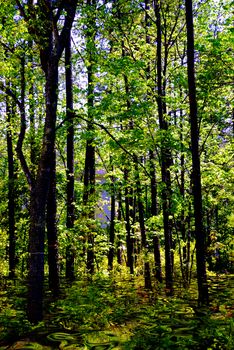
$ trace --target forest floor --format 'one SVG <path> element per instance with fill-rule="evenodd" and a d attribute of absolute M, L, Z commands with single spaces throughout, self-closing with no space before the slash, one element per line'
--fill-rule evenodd
<path fill-rule="evenodd" d="M 32 349 L 43 350 L 59 349 L 64 350 L 99 350 L 110 349 L 115 350 L 200 349 L 214 349 L 229 350 L 234 349 L 234 275 L 228 274 L 209 274 L 210 305 L 206 308 L 197 308 L 196 280 L 192 280 L 190 288 L 186 290 L 178 280 L 176 284 L 174 296 L 170 297 L 166 296 L 163 286 L 154 285 L 152 291 L 148 291 L 143 288 L 143 280 L 139 277 L 131 278 L 124 272 L 120 272 L 113 275 L 106 273 L 99 273 L 92 277 L 92 281 L 85 279 L 75 282 L 70 286 L 64 283 L 62 287 L 62 298 L 52 302 L 50 293 L 46 293 L 45 312 L 45 320 L 36 326 L 29 325 L 25 315 L 26 291 L 24 285 L 14 285 L 9 282 L 0 288 L 0 350 Z"/>

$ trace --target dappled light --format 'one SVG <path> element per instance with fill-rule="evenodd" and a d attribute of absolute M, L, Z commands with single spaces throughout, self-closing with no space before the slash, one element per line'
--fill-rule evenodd
<path fill-rule="evenodd" d="M 41 350 L 187 350 L 232 350 L 234 329 L 234 167 L 233 10 L 233 0 L 0 0 L 0 350 L 34 349 Z"/>

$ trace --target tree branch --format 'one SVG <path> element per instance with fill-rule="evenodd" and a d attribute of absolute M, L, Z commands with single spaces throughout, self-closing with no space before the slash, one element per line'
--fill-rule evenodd
<path fill-rule="evenodd" d="M 65 22 L 60 35 L 58 39 L 57 56 L 57 57 L 59 60 L 61 56 L 65 46 L 66 42 L 68 39 L 68 35 L 71 29 L 74 18 L 76 13 L 76 9 L 78 0 L 71 0 L 66 2 L 68 3 L 65 7 L 66 11 L 67 9 L 67 14 L 65 18 Z"/>
<path fill-rule="evenodd" d="M 93 124 L 97 126 L 101 129 L 105 131 L 106 133 L 125 153 L 131 157 L 134 161 L 135 163 L 137 155 L 134 152 L 132 153 L 125 148 L 109 131 L 103 124 L 98 123 L 94 121 L 93 120 Z M 137 163 L 142 167 L 145 173 L 149 178 L 150 176 L 150 175 L 145 166 L 137 159 Z M 75 114 L 75 117 L 78 118 L 79 118 L 87 122 L 88 124 L 89 120 L 88 119 L 82 116 L 78 115 Z"/>
<path fill-rule="evenodd" d="M 28 16 L 26 14 L 25 10 L 23 6 L 19 0 L 15 0 L 16 2 L 16 4 L 19 10 L 22 17 L 26 20 L 28 20 Z"/>
<path fill-rule="evenodd" d="M 11 97 L 19 108 L 21 121 L 20 132 L 18 136 L 17 144 L 16 149 L 17 156 L 20 162 L 30 188 L 33 184 L 33 178 L 28 166 L 22 150 L 23 143 L 25 135 L 26 127 L 26 120 L 24 104 L 20 101 L 12 90 L 4 85 L 1 81 L 0 84 L 0 90 L 2 90 L 7 95 Z"/>

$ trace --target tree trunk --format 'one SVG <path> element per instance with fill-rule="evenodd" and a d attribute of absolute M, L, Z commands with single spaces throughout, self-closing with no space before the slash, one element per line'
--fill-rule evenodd
<path fill-rule="evenodd" d="M 46 215 L 46 206 L 51 180 L 51 171 L 53 168 L 53 155 L 55 151 L 55 129 L 57 105 L 58 77 L 58 63 L 57 58 L 52 56 L 48 63 L 48 68 L 46 76 L 46 113 L 45 126 L 43 138 L 43 143 L 36 181 L 31 190 L 30 215 L 29 254 L 29 279 L 28 302 L 28 320 L 34 323 L 42 320 L 43 316 L 43 294 L 44 272 L 44 246 Z"/>
<path fill-rule="evenodd" d="M 142 197 L 142 192 L 141 188 L 140 181 L 138 166 L 138 161 L 136 156 L 135 163 L 135 178 L 136 182 L 137 198 L 139 220 L 141 235 L 141 244 L 143 249 L 144 259 L 144 270 L 145 288 L 148 289 L 152 289 L 151 278 L 150 267 L 148 253 L 148 247 L 146 235 L 145 221 L 144 218 L 144 207 Z"/>
<path fill-rule="evenodd" d="M 88 139 L 86 146 L 85 166 L 84 183 L 84 187 L 83 202 L 85 206 L 85 216 L 87 216 L 91 219 L 95 219 L 94 203 L 95 185 L 95 150 L 93 144 L 93 139 Z M 94 238 L 92 233 L 93 232 L 89 232 L 87 236 L 87 269 L 90 274 L 94 273 Z M 94 130 L 92 124 L 88 124 L 88 131 Z M 91 231 L 91 227 L 90 230 Z"/>
<path fill-rule="evenodd" d="M 15 215 L 15 179 L 14 160 L 13 145 L 12 140 L 11 121 L 13 110 L 10 105 L 9 97 L 7 97 L 6 100 L 7 127 L 7 144 L 8 166 L 8 221 L 9 243 L 9 278 L 15 278 L 16 256 L 15 248 L 16 238 Z"/>
<path fill-rule="evenodd" d="M 115 192 L 114 179 L 112 179 L 111 194 L 111 214 L 109 232 L 109 246 L 110 244 L 108 255 L 108 267 L 111 271 L 113 268 L 114 252 L 115 234 L 115 202 L 116 204 L 115 196 Z"/>
<path fill-rule="evenodd" d="M 151 190 L 151 215 L 154 216 L 158 215 L 157 194 L 157 187 L 155 170 L 154 159 L 154 155 L 152 150 L 150 150 L 150 170 Z M 155 277 L 161 284 L 162 280 L 161 257 L 160 248 L 160 243 L 158 235 L 156 234 L 153 238 L 154 259 L 155 267 Z"/>
<path fill-rule="evenodd" d="M 57 212 L 56 193 L 56 155 L 55 150 L 51 156 L 51 167 L 50 184 L 47 202 L 47 210 L 46 214 L 47 226 L 48 251 L 49 280 L 49 287 L 55 297 L 59 294 L 59 278 L 58 247 L 57 224 L 56 216 Z"/>
<path fill-rule="evenodd" d="M 75 279 L 74 263 L 75 257 L 73 243 L 73 231 L 75 218 L 74 193 L 74 133 L 73 110 L 73 85 L 72 72 L 71 49 L 71 36 L 69 32 L 69 37 L 66 44 L 65 49 L 65 61 L 66 83 L 66 109 L 68 121 L 67 136 L 67 173 L 66 171 L 67 179 L 67 217 L 66 224 L 69 234 L 68 241 L 69 243 L 66 248 L 66 278 L 72 281 Z"/>
<path fill-rule="evenodd" d="M 149 150 L 150 166 L 150 179 L 151 201 L 151 216 L 155 216 L 158 214 L 157 191 L 156 174 L 154 160 L 155 162 L 155 158 L 154 153 L 152 149 Z M 160 282 L 162 282 L 161 262 L 160 249 L 160 244 L 158 236 L 157 237 L 157 233 L 153 238 L 154 259 L 155 265 L 155 275 L 156 279 Z M 145 7 L 146 11 L 145 15 L 146 35 L 146 43 L 149 44 L 151 43 L 149 32 L 150 24 L 150 19 L 149 14 L 150 8 L 150 4 L 149 0 L 145 0 Z M 151 63 L 149 62 L 147 66 L 146 75 L 147 82 L 151 80 L 150 79 Z"/>
<path fill-rule="evenodd" d="M 130 269 L 130 273 L 133 274 L 134 272 L 134 258 L 133 256 L 134 242 L 133 238 L 131 234 L 131 230 L 130 211 L 130 194 L 128 182 L 129 175 L 129 171 L 125 168 L 124 170 L 125 190 L 125 219 L 126 233 L 127 233 L 126 237 L 127 249 L 127 265 Z"/>
<path fill-rule="evenodd" d="M 84 187 L 83 202 L 86 207 L 86 211 L 85 215 L 94 220 L 95 218 L 94 202 L 95 190 L 95 157 L 94 134 L 93 114 L 94 102 L 94 64 L 96 59 L 95 46 L 96 24 L 96 0 L 87 0 L 88 14 L 89 18 L 88 19 L 89 24 L 86 31 L 86 44 L 88 60 L 88 68 L 87 66 L 88 80 L 87 102 L 88 110 L 88 117 L 87 130 L 89 134 L 86 144 L 85 166 L 84 181 Z M 87 269 L 90 274 L 94 273 L 94 237 L 92 233 L 90 227 L 90 231 L 87 236 Z"/>
<path fill-rule="evenodd" d="M 42 139 L 42 145 L 38 159 L 38 165 L 35 179 L 30 172 L 25 158 L 22 151 L 22 146 L 24 138 L 26 126 L 25 113 L 21 102 L 19 106 L 21 115 L 21 128 L 17 144 L 17 153 L 31 190 L 30 197 L 30 221 L 29 244 L 29 262 L 28 295 L 28 302 L 27 309 L 29 322 L 37 323 L 43 319 L 43 294 L 44 272 L 44 247 L 46 216 L 46 207 L 51 181 L 52 172 L 54 168 L 55 140 L 56 121 L 58 94 L 58 65 L 70 32 L 76 11 L 77 0 L 69 0 L 65 2 L 56 3 L 57 7 L 57 13 L 55 14 L 50 2 L 38 1 L 38 6 L 34 6 L 31 0 L 27 6 L 16 0 L 18 8 L 27 25 L 29 31 L 40 50 L 40 63 L 45 75 L 46 82 L 45 87 L 46 113 L 44 125 L 44 131 Z M 64 24 L 59 32 L 58 23 L 61 18 L 61 12 L 63 16 Z M 37 20 L 35 23 L 35 16 Z"/>
<path fill-rule="evenodd" d="M 185 196 L 185 159 L 183 151 L 184 146 L 183 145 L 183 121 L 184 123 L 182 109 L 180 109 L 180 146 L 181 150 L 180 161 L 181 172 L 180 175 L 180 194 L 182 198 L 183 207 L 181 211 L 179 226 L 183 244 L 182 252 L 179 253 L 182 255 L 182 275 L 184 279 L 184 285 L 187 286 L 188 284 L 187 261 L 189 260 L 188 252 L 187 249 L 188 237 L 186 237 L 185 216 L 184 204 Z M 182 97 L 182 94 L 179 95 Z"/>
<path fill-rule="evenodd" d="M 118 232 L 117 253 L 117 261 L 119 265 L 122 265 L 122 243 L 121 238 L 119 233 Z M 122 198 L 121 189 L 119 190 L 118 201 L 118 206 L 117 219 L 119 223 L 121 222 L 122 218 Z"/>
<path fill-rule="evenodd" d="M 171 159 L 171 153 L 168 145 L 167 134 L 168 128 L 168 124 L 164 116 L 166 113 L 165 90 L 165 80 L 163 84 L 162 77 L 162 51 L 161 18 L 160 7 L 159 0 L 155 0 L 154 5 L 156 18 L 157 34 L 157 90 L 158 94 L 157 99 L 158 110 L 160 130 L 162 131 L 161 152 L 161 173 L 163 186 L 162 193 L 163 220 L 164 226 L 165 252 L 165 261 L 166 283 L 167 293 L 172 295 L 173 291 L 173 266 L 172 243 L 172 226 L 170 217 L 171 211 L 170 207 L 171 205 L 171 191 L 170 166 L 172 162 Z"/>
<path fill-rule="evenodd" d="M 195 229 L 196 243 L 197 276 L 198 288 L 198 300 L 199 304 L 208 304 L 208 290 L 206 270 L 206 261 L 205 238 L 205 234 L 203 226 L 202 198 L 201 185 L 200 161 L 199 150 L 199 139 L 198 118 L 197 107 L 196 88 L 194 59 L 194 38 L 193 15 L 192 0 L 186 0 L 186 16 L 187 38 L 187 61 L 188 77 L 189 95 L 190 117 L 191 137 L 192 159 L 192 176 L 194 204 Z"/>
<path fill-rule="evenodd" d="M 36 173 L 35 175 L 37 161 L 38 151 L 36 143 L 36 139 L 35 118 L 35 109 L 34 88 L 34 82 L 30 80 L 29 87 L 29 96 L 30 94 L 29 103 L 29 107 L 30 135 L 30 155 L 31 169 L 32 177 L 35 178 Z M 34 64 L 32 52 L 33 48 L 33 41 L 29 40 L 28 46 L 30 51 L 30 54 L 29 59 L 32 66 L 33 68 Z M 34 70 L 32 67 L 32 74 L 34 74 Z"/>

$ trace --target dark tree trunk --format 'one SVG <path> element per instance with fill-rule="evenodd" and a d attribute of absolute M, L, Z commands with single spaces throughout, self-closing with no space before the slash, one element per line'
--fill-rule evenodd
<path fill-rule="evenodd" d="M 84 191 L 83 200 L 85 207 L 86 205 L 85 211 L 86 211 L 85 215 L 94 220 L 95 218 L 94 204 L 95 184 L 95 150 L 93 144 L 93 139 L 87 140 L 86 149 L 85 163 L 84 184 Z M 89 273 L 94 274 L 94 238 L 92 232 L 89 232 L 87 236 L 87 269 Z M 93 126 L 89 123 L 88 127 L 88 131 L 93 131 Z"/>
<path fill-rule="evenodd" d="M 212 270 L 214 269 L 214 265 L 212 259 L 213 252 L 209 249 L 212 243 L 211 237 L 210 232 L 211 234 L 211 219 L 210 210 L 207 209 L 206 212 L 206 239 L 206 250 L 207 252 L 206 261 L 208 265 L 210 270 Z"/>
<path fill-rule="evenodd" d="M 127 164 L 124 170 L 125 190 L 125 212 L 126 216 L 125 220 L 126 232 L 127 256 L 127 265 L 130 269 L 130 273 L 133 274 L 134 272 L 134 263 L 136 263 L 136 259 L 137 257 L 133 249 L 136 247 L 134 236 L 134 230 L 133 225 L 135 221 L 135 203 L 132 186 L 128 183 L 129 179 L 130 168 Z M 131 107 L 130 92 L 129 84 L 127 75 L 123 74 L 124 85 L 125 89 L 126 101 L 126 106 L 128 112 Z M 121 42 L 122 50 L 122 58 L 127 57 L 123 38 Z M 128 124 L 128 128 L 133 130 L 133 122 L 131 118 Z M 118 8 L 118 17 L 121 22 L 121 14 Z M 122 30 L 120 26 L 120 32 Z"/>
<path fill-rule="evenodd" d="M 47 202 L 47 210 L 46 214 L 47 226 L 48 253 L 49 278 L 49 287 L 55 297 L 59 294 L 59 278 L 58 247 L 57 224 L 56 216 L 57 212 L 56 193 L 56 155 L 55 150 L 51 156 L 51 167 L 50 184 Z"/>
<path fill-rule="evenodd" d="M 36 144 L 36 139 L 35 118 L 35 110 L 34 89 L 34 84 L 32 80 L 29 85 L 29 95 L 31 96 L 29 99 L 29 110 L 30 130 L 30 154 L 31 170 L 32 176 L 34 179 L 36 174 L 35 174 L 38 155 L 38 152 Z M 30 51 L 30 54 L 29 59 L 32 66 L 34 65 L 32 53 Z M 31 39 L 28 44 L 30 50 L 34 49 L 33 48 L 33 43 Z M 32 70 L 32 75 L 34 72 L 32 68 Z"/>
<path fill-rule="evenodd" d="M 118 239 L 117 256 L 117 260 L 118 264 L 122 265 L 122 243 L 121 238 L 119 232 L 118 235 Z M 117 216 L 118 222 L 121 222 L 122 216 L 122 199 L 121 190 L 119 191 L 118 200 L 118 212 Z"/>
<path fill-rule="evenodd" d="M 154 153 L 152 149 L 149 150 L 150 166 L 150 179 L 151 201 L 151 216 L 155 216 L 158 214 L 157 191 L 156 175 L 155 164 L 155 157 Z M 161 260 L 160 251 L 160 242 L 157 233 L 153 238 L 154 259 L 155 265 L 155 275 L 156 279 L 160 282 L 162 282 Z M 151 43 L 150 36 L 149 37 L 150 19 L 149 14 L 150 8 L 150 4 L 149 0 L 145 0 L 145 7 L 146 11 L 145 15 L 146 33 L 146 43 L 149 44 Z M 150 61 L 147 66 L 147 71 L 146 78 L 148 82 L 150 79 L 151 63 L 150 65 Z"/>
<path fill-rule="evenodd" d="M 158 215 L 157 194 L 157 190 L 156 175 L 154 161 L 154 155 L 152 150 L 150 150 L 150 170 L 151 190 L 151 215 L 154 216 Z M 158 235 L 156 234 L 153 238 L 154 259 L 155 265 L 155 277 L 161 284 L 162 280 L 161 257 L 160 248 L 160 243 Z"/>
<path fill-rule="evenodd" d="M 125 219 L 126 233 L 127 253 L 127 265 L 130 269 L 130 273 L 133 274 L 134 272 L 134 258 L 133 256 L 134 242 L 133 238 L 131 234 L 131 228 L 130 209 L 130 194 L 128 182 L 129 178 L 129 172 L 126 168 L 125 170 L 124 168 L 125 191 Z"/>
<path fill-rule="evenodd" d="M 7 126 L 7 144 L 8 166 L 8 221 L 9 243 L 9 278 L 15 278 L 16 256 L 15 246 L 16 240 L 15 214 L 15 205 L 16 207 L 15 198 L 15 171 L 13 145 L 12 139 L 11 122 L 12 115 L 14 112 L 10 105 L 9 97 L 7 97 L 6 102 Z"/>
<path fill-rule="evenodd" d="M 113 268 L 114 252 L 115 234 L 115 206 L 116 202 L 115 189 L 114 180 L 112 177 L 111 196 L 111 214 L 109 232 L 109 243 L 110 245 L 108 255 L 108 267 L 111 271 Z"/>
<path fill-rule="evenodd" d="M 185 162 L 184 151 L 183 140 L 184 142 L 183 135 L 183 121 L 184 123 L 182 109 L 180 109 L 180 149 L 181 147 L 180 164 L 181 169 L 180 178 L 180 194 L 182 199 L 183 207 L 181 211 L 179 226 L 181 235 L 183 241 L 183 245 L 182 252 L 179 253 L 182 255 L 182 275 L 184 279 L 184 282 L 185 286 L 188 285 L 188 280 L 187 263 L 189 259 L 188 253 L 187 249 L 188 237 L 186 237 L 185 214 L 184 205 L 185 205 L 184 201 L 185 197 Z M 182 98 L 182 94 L 180 94 L 181 96 Z"/>
<path fill-rule="evenodd" d="M 171 195 L 171 191 L 170 166 L 172 162 L 171 159 L 171 153 L 168 145 L 167 134 L 168 128 L 168 124 L 164 116 L 166 114 L 165 91 L 165 77 L 163 83 L 162 76 L 162 49 L 161 20 L 160 5 L 159 0 L 155 0 L 154 5 L 156 18 L 157 34 L 157 92 L 158 94 L 157 98 L 159 121 L 160 129 L 163 133 L 161 144 L 161 173 L 163 186 L 162 193 L 163 220 L 164 224 L 165 252 L 165 262 L 166 282 L 166 286 L 168 294 L 173 294 L 173 267 L 172 244 L 172 226 L 170 218 Z M 164 74 L 165 72 L 165 65 L 164 67 Z"/>
<path fill-rule="evenodd" d="M 56 196 L 56 161 L 55 138 L 55 128 L 57 108 L 57 104 L 58 74 L 58 63 L 56 57 L 54 63 L 52 58 L 51 62 L 51 66 L 49 65 L 47 66 L 46 75 L 46 118 L 50 119 L 49 123 L 51 128 L 51 133 L 49 141 L 50 145 L 50 159 L 47 160 L 48 167 L 50 172 L 49 177 L 48 187 L 45 193 L 47 195 L 46 212 L 47 239 L 48 241 L 48 254 L 49 276 L 49 287 L 55 296 L 59 294 L 59 275 L 58 252 L 57 221 L 56 220 L 57 209 Z"/>
<path fill-rule="evenodd" d="M 199 304 L 208 304 L 208 290 L 206 270 L 206 260 L 205 237 L 203 225 L 202 198 L 200 165 L 199 146 L 199 139 L 198 118 L 197 107 L 196 90 L 194 58 L 194 38 L 193 15 L 192 0 L 186 0 L 186 16 L 187 38 L 187 61 L 188 77 L 189 95 L 190 115 L 191 137 L 192 159 L 192 180 L 193 186 L 194 208 L 195 225 L 196 247 L 197 272 L 198 290 L 198 300 Z"/>
<path fill-rule="evenodd" d="M 38 1 L 38 5 L 36 8 L 31 1 L 25 7 L 19 0 L 15 0 L 21 15 L 24 19 L 33 38 L 39 47 L 41 64 L 46 80 L 45 89 L 46 111 L 42 141 L 42 145 L 38 159 L 37 173 L 35 179 L 30 172 L 22 151 L 22 146 L 26 127 L 25 114 L 21 104 L 20 103 L 21 123 L 21 129 L 17 145 L 17 153 L 29 184 L 31 188 L 30 200 L 30 221 L 29 244 L 29 267 L 28 290 L 28 305 L 27 309 L 29 321 L 36 323 L 42 320 L 43 316 L 43 294 L 44 272 L 44 247 L 46 216 L 46 207 L 51 180 L 51 173 L 54 168 L 55 138 L 57 106 L 58 94 L 58 65 L 66 43 L 75 16 L 77 0 L 71 0 L 64 2 L 58 3 L 57 13 L 55 14 L 50 1 Z M 59 34 L 58 23 L 61 13 L 64 15 L 64 23 Z M 37 21 L 35 22 L 35 16 L 37 16 Z"/>
<path fill-rule="evenodd" d="M 155 156 L 153 151 L 151 150 L 149 151 L 150 165 L 150 175 L 151 193 L 151 215 L 154 216 L 158 215 L 158 211 L 157 194 L 157 185 L 156 178 L 155 161 Z"/>
<path fill-rule="evenodd" d="M 144 214 L 144 207 L 143 203 L 141 186 L 140 181 L 138 166 L 138 160 L 136 156 L 135 161 L 135 178 L 136 182 L 137 198 L 139 220 L 141 235 L 141 244 L 143 249 L 144 259 L 144 270 L 145 288 L 148 289 L 152 289 L 151 279 L 150 266 L 148 259 L 149 259 L 148 254 L 148 246 L 146 236 L 146 232 Z"/>
<path fill-rule="evenodd" d="M 86 144 L 85 166 L 84 177 L 84 187 L 83 202 L 86 207 L 86 211 L 85 215 L 94 220 L 95 218 L 94 202 L 95 192 L 95 157 L 94 134 L 94 122 L 93 118 L 94 100 L 94 66 L 96 58 L 95 36 L 96 34 L 96 0 L 87 0 L 88 16 L 89 16 L 88 21 L 89 23 L 86 32 L 86 44 L 88 60 L 88 68 L 87 66 L 88 80 L 87 102 L 88 110 L 88 117 L 87 130 L 89 134 Z M 94 262 L 95 258 L 94 251 L 94 237 L 90 228 L 90 231 L 87 236 L 87 269 L 89 273 L 94 274 Z"/>
<path fill-rule="evenodd" d="M 135 161 L 135 180 L 137 195 L 137 201 L 138 209 L 139 221 L 141 233 L 141 244 L 143 248 L 146 248 L 147 243 L 146 240 L 146 233 L 144 219 L 144 207 L 142 197 L 142 192 L 140 182 L 138 166 L 138 160 L 136 156 Z"/>
<path fill-rule="evenodd" d="M 190 258 L 191 244 L 191 210 L 191 204 L 189 203 L 188 213 L 187 222 L 187 243 L 186 252 L 187 256 L 186 267 L 186 281 L 188 281 L 188 285 L 190 282 L 190 270 L 189 272 L 190 267 L 190 263 L 191 257 Z"/>
<path fill-rule="evenodd" d="M 44 133 L 42 151 L 37 175 L 35 183 L 31 191 L 30 225 L 29 246 L 30 255 L 29 260 L 29 280 L 28 303 L 28 315 L 29 321 L 36 323 L 42 320 L 43 316 L 43 294 L 44 272 L 44 246 L 46 215 L 46 207 L 51 181 L 51 171 L 53 167 L 55 148 L 55 128 L 57 105 L 58 75 L 58 62 L 57 58 L 52 56 L 48 63 L 48 68 L 46 76 L 46 116 Z"/>
<path fill-rule="evenodd" d="M 67 135 L 67 190 L 67 216 L 66 225 L 69 233 L 70 229 L 70 234 L 68 238 L 69 243 L 66 248 L 66 278 L 72 281 L 75 279 L 74 263 L 75 257 L 73 243 L 72 230 L 74 227 L 75 216 L 74 195 L 74 133 L 73 110 L 73 85 L 72 72 L 71 49 L 71 36 L 69 32 L 69 37 L 66 44 L 65 49 L 65 61 L 66 83 L 66 106 L 68 122 Z"/>

